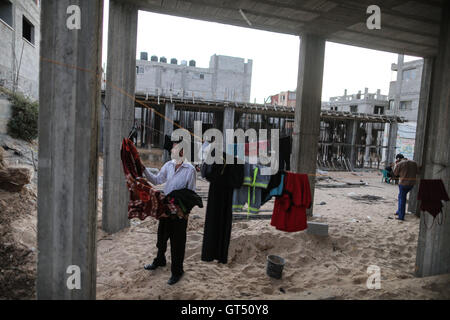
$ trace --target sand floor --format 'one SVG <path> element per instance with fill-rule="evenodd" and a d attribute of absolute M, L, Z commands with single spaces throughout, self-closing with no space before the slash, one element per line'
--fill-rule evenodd
<path fill-rule="evenodd" d="M 450 299 L 450 275 L 422 278 L 414 278 L 415 260 L 419 228 L 419 218 L 409 213 L 403 223 L 393 219 L 397 203 L 398 186 L 381 183 L 381 175 L 377 172 L 350 173 L 346 172 L 329 172 L 330 180 L 318 183 L 355 182 L 365 181 L 367 185 L 348 188 L 315 188 L 314 215 L 310 220 L 329 224 L 329 237 L 321 237 L 309 234 L 305 231 L 293 233 L 280 232 L 270 225 L 270 220 L 239 220 L 234 222 L 229 251 L 229 263 L 225 265 L 214 262 L 201 261 L 205 209 L 194 208 L 189 221 L 184 267 L 185 275 L 175 286 L 165 284 L 170 276 L 170 244 L 167 253 L 168 265 L 151 272 L 144 270 L 143 265 L 151 262 L 156 253 L 156 241 L 157 221 L 149 219 L 144 221 L 132 220 L 129 228 L 111 236 L 98 229 L 98 256 L 97 299 Z M 286 261 L 281 281 L 266 276 L 266 258 L 270 253 L 283 257 Z M 368 289 L 366 283 L 369 276 L 367 270 L 370 265 L 379 266 L 381 274 L 381 289 Z M 348 195 L 357 196 L 371 195 L 383 198 L 375 201 L 361 201 L 352 199 Z M 198 179 L 197 186 L 199 194 L 207 194 L 208 182 Z M 274 205 L 272 200 L 261 209 L 270 211 L 260 213 L 269 215 Z"/>

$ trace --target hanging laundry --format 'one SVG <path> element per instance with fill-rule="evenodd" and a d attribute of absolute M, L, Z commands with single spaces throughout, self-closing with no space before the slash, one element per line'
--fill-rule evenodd
<path fill-rule="evenodd" d="M 243 207 L 247 202 L 247 210 L 249 214 L 257 214 L 262 204 L 262 190 L 266 189 L 268 185 L 271 176 L 267 175 L 261 175 L 262 171 L 265 167 L 260 165 L 245 163 L 244 166 L 244 180 L 242 186 L 239 188 L 234 189 L 233 196 L 233 211 L 242 211 Z"/>
<path fill-rule="evenodd" d="M 124 172 L 127 179 L 127 185 L 130 192 L 130 196 L 128 206 L 128 219 L 137 218 L 144 220 L 149 216 L 158 219 L 164 214 L 169 215 L 178 213 L 178 208 L 173 202 L 166 199 L 162 193 L 154 189 L 145 178 L 142 177 L 142 170 L 143 166 L 137 150 L 130 139 L 123 139 L 121 150 L 121 158 Z"/>
<path fill-rule="evenodd" d="M 196 193 L 190 189 L 184 188 L 185 189 L 175 190 L 168 194 L 166 198 L 171 202 L 173 198 L 173 203 L 180 207 L 184 214 L 188 216 L 194 206 L 198 206 L 199 208 L 203 208 L 203 203 L 201 197 Z"/>
<path fill-rule="evenodd" d="M 143 166 L 137 150 L 133 142 L 129 139 L 123 139 L 121 150 L 121 158 L 124 172 L 125 176 L 130 175 L 134 178 L 141 177 L 143 172 L 142 170 Z"/>
<path fill-rule="evenodd" d="M 139 180 L 146 180 L 143 178 L 139 178 L 133 183 L 129 183 L 128 185 L 130 193 L 130 198 L 128 206 L 128 219 L 137 218 L 144 221 L 148 217 L 152 217 L 159 220 L 162 216 L 171 216 L 179 214 L 178 207 L 172 202 L 168 202 L 168 201 L 161 192 L 157 191 L 150 186 Z"/>
<path fill-rule="evenodd" d="M 144 167 L 142 163 L 137 150 L 133 143 L 130 139 L 123 139 L 121 150 L 121 158 L 124 172 L 127 179 L 127 185 L 130 192 L 130 196 L 128 206 L 128 219 L 137 218 L 144 221 L 148 216 L 159 219 L 163 216 L 180 216 L 180 206 L 184 214 L 183 217 L 187 217 L 193 206 L 203 207 L 201 199 L 194 191 L 187 189 L 182 189 L 173 191 L 167 196 L 152 187 L 148 180 L 142 176 Z"/>
<path fill-rule="evenodd" d="M 311 207 L 312 203 L 310 186 L 307 174 L 299 174 L 290 172 L 286 172 L 284 179 L 284 183 L 283 194 L 276 199 L 271 221 L 271 225 L 282 231 L 291 232 L 301 231 L 307 228 L 306 209 Z"/>
<path fill-rule="evenodd" d="M 289 171 L 290 169 L 290 159 L 292 151 L 292 136 L 288 136 L 279 139 L 279 170 L 284 170 Z"/>
<path fill-rule="evenodd" d="M 263 198 L 261 206 L 262 205 L 263 205 L 270 200 L 273 196 L 278 197 L 282 195 L 284 188 L 284 180 L 285 172 L 283 171 L 278 171 L 276 174 L 271 176 L 270 179 L 268 186 L 266 189 L 262 189 L 261 194 L 262 200 Z"/>
<path fill-rule="evenodd" d="M 216 163 L 209 165 L 205 163 L 202 166 L 202 176 L 210 182 L 206 212 L 203 239 L 201 260 L 206 261 L 210 261 L 217 260 L 221 263 L 227 263 L 229 243 L 231 235 L 232 223 L 232 209 L 233 189 L 241 186 L 244 178 L 244 164 L 237 164 L 237 159 L 231 164 L 226 164 L 226 156 L 224 153 L 224 164 L 218 164 Z"/>
<path fill-rule="evenodd" d="M 444 185 L 441 179 L 424 179 L 420 181 L 418 195 L 417 199 L 421 201 L 420 208 L 423 211 L 428 211 L 435 219 L 438 214 L 442 212 L 442 208 L 443 206 L 442 201 L 448 201 L 450 200 Z"/>

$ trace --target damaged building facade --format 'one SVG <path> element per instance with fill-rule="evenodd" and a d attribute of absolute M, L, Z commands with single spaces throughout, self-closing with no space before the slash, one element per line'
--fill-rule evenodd
<path fill-rule="evenodd" d="M 34 100 L 38 100 L 39 84 L 39 57 L 40 35 L 40 0 L 0 0 L 0 48 L 2 48 L 2 53 L 0 56 L 0 85 L 10 90 L 20 92 Z"/>

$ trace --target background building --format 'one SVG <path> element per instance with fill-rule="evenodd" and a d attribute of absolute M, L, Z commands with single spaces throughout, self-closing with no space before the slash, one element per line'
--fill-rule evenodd
<path fill-rule="evenodd" d="M 183 60 L 180 64 L 176 58 L 169 61 L 164 57 L 160 57 L 152 56 L 149 61 L 147 52 L 141 52 L 141 60 L 137 60 L 137 69 L 136 92 L 147 93 L 155 95 L 215 100 L 246 102 L 250 101 L 252 69 L 252 60 L 245 61 L 245 59 L 220 55 L 212 55 L 208 68 L 201 68 L 196 66 L 196 62 L 192 60 L 188 62 Z"/>
<path fill-rule="evenodd" d="M 0 86 L 12 91 L 21 92 L 32 100 L 38 100 L 39 92 L 39 53 L 40 31 L 40 1 L 36 0 L 0 0 Z M 0 134 L 7 133 L 7 124 L 11 115 L 11 105 L 6 95 L 0 93 Z"/>
<path fill-rule="evenodd" d="M 322 110 L 326 110 L 342 112 L 347 112 L 364 114 L 385 115 L 389 105 L 388 95 L 382 95 L 380 89 L 377 89 L 376 93 L 370 93 L 366 87 L 363 94 L 360 90 L 355 94 L 347 94 L 347 90 L 344 91 L 344 95 L 330 98 L 328 102 L 322 102 Z M 381 160 L 385 127 L 383 123 L 366 123 L 358 122 L 355 134 L 356 136 L 355 143 L 360 146 L 356 148 L 356 155 L 357 161 L 361 167 L 368 164 L 371 166 L 372 162 L 376 162 L 378 167 Z M 333 124 L 323 124 L 321 127 L 322 133 L 325 134 L 329 126 L 333 127 Z M 363 147 L 360 145 L 366 145 Z"/>
<path fill-rule="evenodd" d="M 295 107 L 296 99 L 296 92 L 294 91 L 284 91 L 270 97 L 270 103 L 273 105 L 289 107 Z"/>
<path fill-rule="evenodd" d="M 414 61 L 406 62 L 399 68 L 397 64 L 392 64 L 391 70 L 401 73 L 401 77 L 398 77 L 401 85 L 397 86 L 397 81 L 390 81 L 389 97 L 390 107 L 387 114 L 394 114 L 395 110 L 394 106 L 396 95 L 399 94 L 400 100 L 397 110 L 397 115 L 401 116 L 411 122 L 416 122 L 417 120 L 418 108 L 420 95 L 421 81 L 423 65 L 423 59 L 415 60 Z M 399 88 L 400 92 L 397 92 Z"/>
<path fill-rule="evenodd" d="M 346 90 L 344 91 L 344 95 L 342 96 L 331 97 L 328 102 L 322 102 L 322 109 L 325 110 L 340 111 L 356 113 L 377 114 L 384 115 L 389 106 L 388 96 L 382 95 L 379 88 L 376 93 L 370 93 L 367 87 L 363 94 L 360 90 L 358 93 L 348 95 Z"/>
<path fill-rule="evenodd" d="M 0 85 L 11 90 L 16 90 L 33 99 L 38 100 L 39 84 L 39 54 L 40 32 L 40 0 L 0 0 Z"/>
<path fill-rule="evenodd" d="M 397 80 L 390 83 L 389 98 L 389 108 L 386 114 L 393 115 L 397 115 L 405 118 L 408 122 L 397 125 L 397 135 L 394 140 L 395 148 L 389 155 L 385 152 L 381 160 L 386 161 L 388 157 L 392 159 L 394 154 L 401 153 L 407 158 L 412 159 L 414 155 L 415 138 L 417 123 L 417 119 L 420 95 L 422 73 L 423 67 L 423 59 L 420 59 L 408 62 L 403 62 L 404 57 L 399 54 L 399 62 L 391 66 L 391 71 L 397 71 Z M 385 144 L 387 144 L 389 139 L 387 134 L 388 130 L 386 129 L 384 137 Z M 388 123 L 385 128 L 389 127 Z"/>

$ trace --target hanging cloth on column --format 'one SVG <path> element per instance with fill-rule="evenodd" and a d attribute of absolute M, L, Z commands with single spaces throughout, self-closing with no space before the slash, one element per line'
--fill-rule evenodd
<path fill-rule="evenodd" d="M 433 224 L 436 217 L 441 213 L 443 214 L 442 209 L 443 206 L 442 201 L 449 201 L 449 197 L 446 190 L 444 185 L 441 179 L 424 179 L 420 181 L 418 194 L 417 199 L 421 201 L 420 208 L 422 211 L 426 211 L 430 213 L 433 217 Z M 437 222 L 440 224 L 444 221 L 442 220 L 441 223 Z M 442 215 L 442 219 L 445 217 Z"/>
<path fill-rule="evenodd" d="M 271 221 L 271 225 L 276 227 L 279 230 L 289 232 L 294 232 L 303 230 L 307 228 L 306 209 L 311 207 L 312 201 L 309 181 L 307 174 L 299 174 L 290 172 L 285 172 L 283 194 L 276 199 Z"/>

